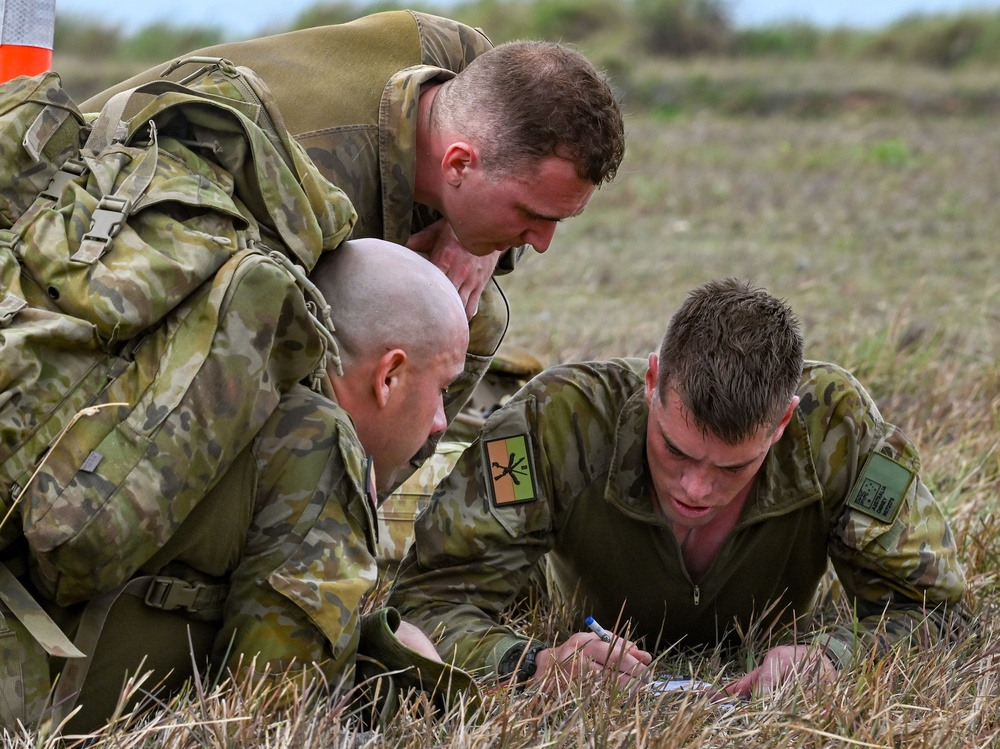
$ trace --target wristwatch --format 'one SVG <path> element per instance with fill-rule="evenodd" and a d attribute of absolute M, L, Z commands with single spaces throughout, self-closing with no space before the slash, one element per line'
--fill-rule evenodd
<path fill-rule="evenodd" d="M 537 655 L 540 651 L 548 648 L 548 644 L 534 641 L 530 643 L 520 643 L 511 647 L 505 652 L 498 665 L 498 676 L 502 679 L 509 676 L 517 671 L 515 683 L 522 684 L 534 676 L 537 670 Z"/>

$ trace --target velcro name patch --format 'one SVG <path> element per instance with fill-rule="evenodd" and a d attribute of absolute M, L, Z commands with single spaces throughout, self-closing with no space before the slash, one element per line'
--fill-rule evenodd
<path fill-rule="evenodd" d="M 893 523 L 914 478 L 914 473 L 898 462 L 878 452 L 874 452 L 869 457 L 849 497 L 848 506 L 887 524 Z"/>
<path fill-rule="evenodd" d="M 483 443 L 484 468 L 491 500 L 496 507 L 533 501 L 537 499 L 534 477 L 532 471 L 528 435 L 522 434 L 517 436 L 488 440 Z"/>

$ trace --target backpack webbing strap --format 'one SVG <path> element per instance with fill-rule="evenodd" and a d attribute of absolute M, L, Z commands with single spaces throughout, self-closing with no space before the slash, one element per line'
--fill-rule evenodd
<path fill-rule="evenodd" d="M 69 258 L 73 261 L 89 264 L 93 264 L 106 252 L 111 240 L 118 232 L 127 219 L 132 208 L 148 188 L 155 174 L 158 157 L 158 142 L 155 124 L 150 120 L 149 125 L 150 145 L 143 154 L 139 164 L 135 169 L 112 194 L 102 196 L 93 214 L 90 228 L 82 238 L 79 249 Z"/>
<path fill-rule="evenodd" d="M 65 658 L 83 658 L 84 654 L 69 639 L 22 585 L 4 563 L 0 563 L 0 599 L 49 655 Z"/>
<path fill-rule="evenodd" d="M 143 586 L 126 586 L 126 592 L 142 599 L 147 606 L 168 611 L 182 609 L 199 621 L 221 621 L 223 606 L 230 587 L 225 584 L 208 584 L 201 582 L 189 582 L 178 578 L 162 576 L 149 576 L 136 579 L 145 582 Z"/>
<path fill-rule="evenodd" d="M 125 594 L 142 599 L 149 606 L 167 611 L 183 609 L 201 621 L 217 621 L 222 619 L 222 606 L 228 591 L 228 585 L 190 582 L 177 578 L 161 576 L 139 576 L 88 602 L 83 610 L 76 637 L 76 643 L 86 654 L 80 659 L 67 661 L 55 685 L 52 702 L 54 706 L 54 722 L 58 723 L 72 711 L 82 690 L 102 632 L 116 602 Z"/>
<path fill-rule="evenodd" d="M 26 152 L 37 162 L 41 161 L 44 150 L 62 126 L 73 114 L 71 110 L 59 108 L 55 106 L 48 106 L 43 109 L 26 131 L 22 144 Z M 68 142 L 61 137 L 60 142 Z"/>
<path fill-rule="evenodd" d="M 288 271 L 296 281 L 307 301 L 307 310 L 316 330 L 323 340 L 325 347 L 325 355 L 321 360 L 311 378 L 310 387 L 320 393 L 319 383 L 326 370 L 326 361 L 329 360 L 334 366 L 338 375 L 343 376 L 343 368 L 339 345 L 334 334 L 336 330 L 332 320 L 332 309 L 320 290 L 308 277 L 304 270 L 281 252 L 269 251 L 269 257 Z"/>
<path fill-rule="evenodd" d="M 94 122 L 84 148 L 98 153 L 126 135 L 126 129 L 123 116 L 134 89 L 130 89 L 115 94 L 105 105 Z"/>
<path fill-rule="evenodd" d="M 33 202 L 18 218 L 9 230 L 0 231 L 0 246 L 7 247 L 16 255 L 20 256 L 21 249 L 19 245 L 20 235 L 24 227 L 31 223 L 42 209 L 50 206 L 52 202 L 58 200 L 65 186 L 71 181 L 87 173 L 88 167 L 84 162 L 76 158 L 70 158 L 53 174 L 46 189 L 40 192 Z"/>

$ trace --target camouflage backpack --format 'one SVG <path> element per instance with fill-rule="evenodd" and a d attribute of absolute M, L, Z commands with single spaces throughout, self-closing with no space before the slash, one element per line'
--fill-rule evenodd
<path fill-rule="evenodd" d="M 165 542 L 251 439 L 289 386 L 320 372 L 337 352 L 324 302 L 306 278 L 322 252 L 336 247 L 351 230 L 356 215 L 344 194 L 325 180 L 285 130 L 264 86 L 251 71 L 220 61 L 196 60 L 202 67 L 181 84 L 157 81 L 116 96 L 92 122 L 83 117 L 53 72 L 0 85 L 0 389 L 0 549 L 23 533 L 30 547 L 37 585 L 60 606 L 94 597 L 122 583 Z"/>

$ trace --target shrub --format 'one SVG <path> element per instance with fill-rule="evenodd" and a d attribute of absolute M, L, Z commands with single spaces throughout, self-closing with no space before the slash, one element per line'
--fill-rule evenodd
<path fill-rule="evenodd" d="M 126 59 L 139 61 L 160 62 L 199 48 L 217 44 L 224 40 L 220 30 L 201 27 L 179 27 L 166 23 L 155 23 L 145 27 L 125 41 L 120 47 L 120 56 Z"/>
<path fill-rule="evenodd" d="M 53 50 L 68 56 L 74 56 L 85 59 L 101 59 L 114 56 L 123 39 L 120 27 L 108 25 L 100 21 L 96 21 L 81 14 L 58 14 L 55 20 Z"/>
<path fill-rule="evenodd" d="M 620 25 L 624 17 L 624 8 L 618 0 L 539 0 L 532 5 L 530 15 L 532 36 L 557 41 L 577 41 Z"/>
<path fill-rule="evenodd" d="M 738 55 L 757 56 L 773 56 L 777 57 L 803 59 L 815 57 L 819 49 L 823 34 L 814 26 L 803 23 L 790 23 L 749 29 L 735 32 L 733 38 L 733 52 Z"/>
<path fill-rule="evenodd" d="M 647 51 L 652 54 L 682 57 L 705 54 L 716 54 L 726 50 L 730 42 L 732 25 L 727 7 L 723 0 L 635 0 L 635 20 L 639 34 Z"/>
<path fill-rule="evenodd" d="M 952 16 L 911 16 L 889 27 L 872 38 L 865 51 L 866 56 L 873 58 L 886 57 L 902 61 L 911 61 L 939 68 L 952 68 L 978 58 L 988 61 L 1000 60 L 998 48 L 1000 41 L 1000 14 L 966 13 Z"/>

